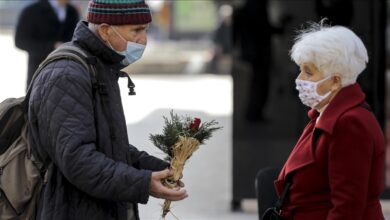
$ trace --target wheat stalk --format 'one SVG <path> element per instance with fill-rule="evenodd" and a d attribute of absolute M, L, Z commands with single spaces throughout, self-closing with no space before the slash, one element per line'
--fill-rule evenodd
<path fill-rule="evenodd" d="M 168 187 L 172 189 L 178 187 L 179 181 L 182 175 L 183 170 L 186 162 L 197 149 L 199 149 L 200 142 L 196 139 L 192 137 L 186 137 L 180 136 L 178 141 L 172 147 L 172 156 L 173 156 L 171 161 L 170 168 L 173 172 L 173 176 L 165 180 L 164 184 Z M 162 210 L 162 218 L 165 219 L 165 216 L 170 212 L 170 208 L 171 202 L 170 200 L 165 200 Z"/>

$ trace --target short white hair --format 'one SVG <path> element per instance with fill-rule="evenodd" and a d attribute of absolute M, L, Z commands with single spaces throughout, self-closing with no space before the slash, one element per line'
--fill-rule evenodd
<path fill-rule="evenodd" d="M 98 28 L 99 24 L 95 24 L 90 22 L 88 23 L 88 27 L 92 32 L 96 33 Z"/>
<path fill-rule="evenodd" d="M 97 33 L 97 31 L 99 27 L 100 24 L 96 24 L 94 23 L 88 22 L 88 27 L 92 32 Z M 118 27 L 121 25 L 109 25 L 114 27 Z"/>
<path fill-rule="evenodd" d="M 336 73 L 340 74 L 343 87 L 355 83 L 359 75 L 366 67 L 368 60 L 367 51 L 361 39 L 356 34 L 346 27 L 340 26 L 334 26 L 332 27 L 323 25 L 324 19 L 319 23 L 312 23 L 310 27 L 300 32 L 300 34 L 296 37 L 295 42 L 290 52 L 291 58 L 296 64 L 300 65 L 303 63 L 313 63 L 324 75 L 326 77 Z"/>

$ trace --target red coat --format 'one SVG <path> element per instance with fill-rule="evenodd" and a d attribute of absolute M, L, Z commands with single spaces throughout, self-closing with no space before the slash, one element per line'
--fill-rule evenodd
<path fill-rule="evenodd" d="M 319 113 L 312 109 L 308 114 L 311 120 L 306 127 L 275 182 L 276 189 L 279 194 L 283 191 L 286 175 L 292 174 L 292 184 L 282 212 L 286 219 L 291 220 L 384 220 L 379 200 L 379 196 L 384 189 L 384 172 L 385 150 L 384 136 L 376 119 L 372 113 L 359 104 L 364 102 L 365 96 L 357 83 L 343 88 L 333 99 L 316 123 Z"/>

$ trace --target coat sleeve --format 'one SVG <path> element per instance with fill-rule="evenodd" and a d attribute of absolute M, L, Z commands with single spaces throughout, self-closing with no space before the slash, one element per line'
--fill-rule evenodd
<path fill-rule="evenodd" d="M 140 169 L 144 169 L 154 171 L 160 171 L 165 169 L 169 167 L 169 163 L 166 162 L 158 158 L 154 157 L 143 151 L 139 151 L 135 146 L 130 145 L 129 151 L 132 163 L 134 163 L 132 165 Z"/>
<path fill-rule="evenodd" d="M 97 151 L 95 143 L 96 139 L 96 132 L 94 118 L 94 113 L 91 84 L 89 76 L 80 64 L 76 64 L 72 61 L 62 60 L 51 65 L 52 69 L 46 70 L 49 66 L 43 71 L 51 72 L 51 78 L 41 83 L 43 87 L 47 87 L 42 92 L 42 100 L 37 114 L 40 134 L 40 140 L 44 140 L 44 146 L 50 157 L 68 181 L 81 190 L 93 197 L 116 201 L 124 201 L 138 203 L 146 203 L 149 196 L 149 192 L 151 172 L 147 170 L 137 169 L 124 163 L 115 161 L 109 158 L 102 153 Z M 42 71 L 41 75 L 46 74 Z M 58 66 L 62 68 L 53 68 Z"/>
<path fill-rule="evenodd" d="M 359 220 L 363 218 L 366 205 L 372 158 L 374 153 L 373 145 L 373 141 L 362 119 L 355 116 L 341 116 L 336 125 L 333 133 L 329 148 L 329 163 L 328 167 L 331 197 L 333 208 L 329 211 L 327 220 Z"/>
<path fill-rule="evenodd" d="M 34 38 L 35 34 L 34 34 L 37 24 L 34 20 L 35 14 L 33 8 L 27 7 L 21 13 L 18 20 L 15 32 L 15 46 L 20 49 L 28 52 L 29 53 L 36 53 L 40 51 L 52 51 L 54 48 L 54 42 L 48 42 L 48 39 L 42 38 Z"/>

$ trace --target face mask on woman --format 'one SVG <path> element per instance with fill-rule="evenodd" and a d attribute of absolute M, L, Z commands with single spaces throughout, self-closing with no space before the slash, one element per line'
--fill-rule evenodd
<path fill-rule="evenodd" d="M 118 33 L 116 29 L 113 26 L 112 28 L 117 35 L 123 40 L 127 42 L 127 47 L 125 51 L 118 51 L 114 50 L 118 53 L 126 57 L 121 61 L 122 64 L 127 66 L 133 63 L 141 58 L 143 54 L 146 47 L 145 45 L 136 43 L 134 42 L 127 41 L 122 35 Z M 111 45 L 110 45 L 112 49 L 113 49 Z"/>
<path fill-rule="evenodd" d="M 309 107 L 313 108 L 316 106 L 327 97 L 332 92 L 330 91 L 323 95 L 319 95 L 317 92 L 318 83 L 319 84 L 325 81 L 331 77 L 332 76 L 330 76 L 316 82 L 305 80 L 295 79 L 296 84 L 296 88 L 299 92 L 299 97 L 303 104 Z"/>

